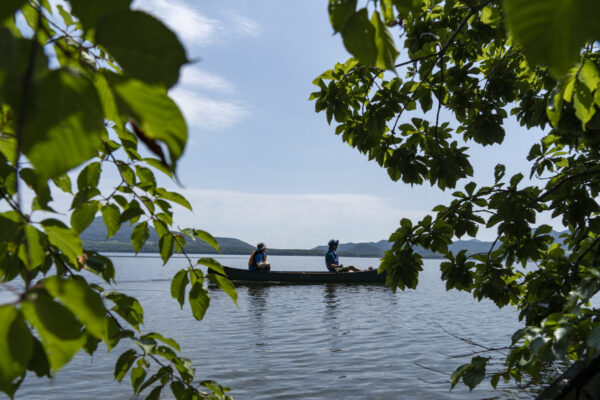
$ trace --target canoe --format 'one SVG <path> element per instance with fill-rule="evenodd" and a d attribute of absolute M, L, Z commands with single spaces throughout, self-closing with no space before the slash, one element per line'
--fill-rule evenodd
<path fill-rule="evenodd" d="M 228 278 L 233 281 L 246 282 L 264 282 L 297 283 L 307 284 L 318 283 L 381 283 L 385 282 L 385 274 L 378 274 L 377 269 L 366 271 L 342 273 L 338 273 L 307 271 L 283 271 L 255 272 L 243 269 L 228 267 L 223 267 Z"/>

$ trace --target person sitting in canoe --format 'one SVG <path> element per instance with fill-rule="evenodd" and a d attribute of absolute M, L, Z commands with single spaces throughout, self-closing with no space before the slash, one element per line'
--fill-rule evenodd
<path fill-rule="evenodd" d="M 266 262 L 267 260 L 266 252 L 266 248 L 265 244 L 261 242 L 257 244 L 257 248 L 253 251 L 250 257 L 248 262 L 248 266 L 250 271 L 270 271 L 270 264 Z"/>
<path fill-rule="evenodd" d="M 339 264 L 339 259 L 336 251 L 340 240 L 331 239 L 328 244 L 329 249 L 325 256 L 325 260 L 326 266 L 329 271 L 334 273 L 349 272 L 357 272 L 361 270 L 353 266 L 344 266 L 341 264 Z"/>

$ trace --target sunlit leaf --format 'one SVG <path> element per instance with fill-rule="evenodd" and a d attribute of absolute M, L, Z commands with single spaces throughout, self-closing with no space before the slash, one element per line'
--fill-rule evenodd
<path fill-rule="evenodd" d="M 185 301 L 185 290 L 187 285 L 189 281 L 187 270 L 182 269 L 176 273 L 171 282 L 171 296 L 176 299 L 179 303 L 182 308 Z"/>
<path fill-rule="evenodd" d="M 191 307 L 193 316 L 198 320 L 202 319 L 209 305 L 210 301 L 207 291 L 200 283 L 194 283 L 189 293 L 188 297 Z"/>
<path fill-rule="evenodd" d="M 77 264 L 77 259 L 83 252 L 81 240 L 75 231 L 72 230 L 67 227 L 60 221 L 52 219 L 47 219 L 42 222 L 43 229 L 48 236 L 48 239 L 51 244 L 59 248 L 70 260 L 73 264 Z"/>
<path fill-rule="evenodd" d="M 112 237 L 119 230 L 120 226 L 120 213 L 119 209 L 116 205 L 112 204 L 108 204 L 101 208 L 101 211 L 104 223 L 107 229 L 107 238 Z"/>
<path fill-rule="evenodd" d="M 137 353 L 134 349 L 129 349 L 120 355 L 115 365 L 114 374 L 115 379 L 119 382 L 121 382 L 135 361 L 138 357 Z"/>
<path fill-rule="evenodd" d="M 113 310 L 117 312 L 122 317 L 135 328 L 139 330 L 139 324 L 143 324 L 143 310 L 137 299 L 117 292 L 111 292 L 106 295 L 107 298 L 115 303 Z"/>
<path fill-rule="evenodd" d="M 81 233 L 92 223 L 99 208 L 99 201 L 91 201 L 86 203 L 85 203 L 73 211 L 71 215 L 71 226 L 77 233 Z"/>
<path fill-rule="evenodd" d="M 147 240 L 149 236 L 149 230 L 148 223 L 145 221 L 136 225 L 132 232 L 131 237 L 131 241 L 135 251 L 137 253 L 139 252 L 144 244 Z"/>

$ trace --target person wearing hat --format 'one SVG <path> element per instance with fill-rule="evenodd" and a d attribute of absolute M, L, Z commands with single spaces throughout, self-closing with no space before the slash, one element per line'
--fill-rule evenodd
<path fill-rule="evenodd" d="M 336 251 L 340 240 L 331 239 L 328 244 L 329 248 L 325 256 L 325 260 L 326 266 L 329 271 L 334 273 L 347 272 L 357 272 L 361 270 L 353 266 L 344 266 L 341 264 L 339 264 L 339 259 Z"/>
<path fill-rule="evenodd" d="M 253 251 L 250 257 L 248 262 L 248 266 L 250 271 L 270 271 L 270 264 L 266 262 L 267 260 L 266 252 L 266 248 L 265 244 L 261 242 L 257 244 L 257 248 Z"/>

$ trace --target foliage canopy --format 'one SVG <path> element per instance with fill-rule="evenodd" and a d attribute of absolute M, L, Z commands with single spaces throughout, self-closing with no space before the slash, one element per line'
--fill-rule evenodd
<path fill-rule="evenodd" d="M 516 306 L 525 327 L 514 333 L 503 367 L 490 370 L 489 358 L 479 355 L 453 372 L 452 386 L 461 380 L 472 389 L 488 376 L 495 388 L 500 379 L 522 381 L 524 373 L 537 379 L 544 366 L 558 361 L 587 360 L 600 350 L 600 314 L 588 301 L 600 288 L 600 222 L 598 198 L 600 187 L 600 72 L 600 55 L 597 44 L 600 39 L 600 22 L 591 16 L 600 12 L 599 1 L 539 0 L 374 0 L 361 7 L 356 0 L 329 0 L 329 13 L 333 30 L 341 34 L 345 47 L 354 56 L 314 79 L 318 89 L 310 97 L 344 141 L 386 169 L 391 179 L 413 185 L 429 184 L 443 190 L 454 189 L 452 203 L 440 205 L 418 223 L 403 218 L 398 229 L 389 237 L 394 246 L 384 256 L 379 270 L 387 271 L 387 283 L 394 288 L 415 288 L 423 263 L 415 250 L 416 245 L 445 255 L 446 260 L 441 264 L 441 276 L 447 288 L 470 292 L 476 299 L 491 299 L 499 307 Z M 545 136 L 528 151 L 532 169 L 507 178 L 505 165 L 497 164 L 491 185 L 483 186 L 468 180 L 474 171 L 467 154 L 469 147 L 502 144 L 506 134 L 504 122 L 513 117 L 523 128 L 543 130 Z M 475 237 L 481 227 L 495 230 L 498 235 L 487 253 L 468 256 L 463 251 L 455 255 L 447 250 L 454 237 Z M 564 224 L 563 244 L 553 242 L 550 226 L 536 224 L 541 213 L 549 214 Z"/>
<path fill-rule="evenodd" d="M 102 342 L 111 351 L 123 340 L 128 347 L 117 360 L 113 377 L 119 382 L 129 374 L 134 395 L 156 400 L 166 386 L 177 399 L 227 399 L 227 389 L 212 381 L 196 381 L 191 361 L 180 355 L 179 343 L 157 332 L 143 332 L 144 311 L 137 299 L 109 288 L 115 279 L 115 267 L 109 258 L 84 249 L 79 236 L 100 212 L 110 237 L 125 223 L 136 224 L 130 239 L 137 252 L 147 240 L 151 223 L 159 235 L 160 256 L 165 264 L 175 252 L 184 254 L 187 265 L 176 273 L 171 284 L 171 294 L 183 308 L 187 297 L 194 318 L 201 320 L 210 302 L 205 281 L 214 281 L 236 301 L 236 294 L 230 281 L 212 273 L 204 274 L 199 264 L 222 272 L 222 267 L 213 259 L 192 260 L 185 251 L 186 237 L 205 241 L 218 250 L 218 242 L 208 233 L 194 229 L 172 230 L 174 204 L 192 209 L 185 197 L 158 186 L 156 172 L 172 178 L 187 141 L 187 127 L 182 114 L 167 92 L 177 82 L 181 66 L 188 62 L 185 50 L 174 33 L 153 16 L 130 8 L 130 0 L 91 1 L 68 0 L 69 11 L 61 5 L 53 6 L 46 0 L 5 0 L 0 3 L 0 236 L 0 283 L 14 292 L 14 301 L 0 306 L 0 390 L 12 398 L 29 371 L 40 377 L 51 377 L 82 349 L 92 355 Z M 71 198 L 70 223 L 62 222 L 51 202 L 57 191 Z M 121 179 L 116 186 L 107 190 L 101 181 L 111 171 Z M 140 141 L 147 146 L 146 152 L 139 149 Z M 92 273 L 101 279 L 90 279 Z"/>

